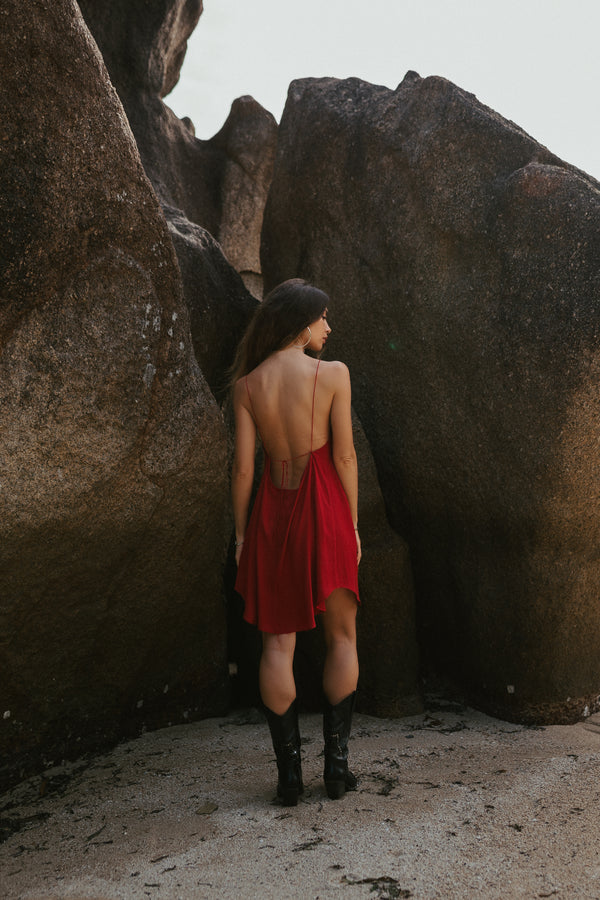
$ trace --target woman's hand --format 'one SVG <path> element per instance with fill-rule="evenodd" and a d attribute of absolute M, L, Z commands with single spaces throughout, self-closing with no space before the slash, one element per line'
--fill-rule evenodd
<path fill-rule="evenodd" d="M 360 563 L 362 555 L 361 542 L 359 535 L 359 533 L 357 529 L 355 529 L 355 534 L 357 546 L 357 565 Z"/>

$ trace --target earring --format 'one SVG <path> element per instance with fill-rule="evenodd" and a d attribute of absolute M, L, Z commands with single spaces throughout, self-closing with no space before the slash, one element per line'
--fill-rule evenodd
<path fill-rule="evenodd" d="M 312 334 L 309 326 L 305 326 L 308 331 L 308 337 L 305 343 L 303 344 L 299 344 L 295 342 L 295 347 L 296 345 L 299 349 L 303 349 L 307 347 L 311 340 L 312 336 Z"/>

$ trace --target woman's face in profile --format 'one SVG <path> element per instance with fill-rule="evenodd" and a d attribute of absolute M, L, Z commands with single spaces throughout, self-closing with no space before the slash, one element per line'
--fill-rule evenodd
<path fill-rule="evenodd" d="M 311 338 L 307 348 L 315 352 L 320 352 L 324 347 L 328 337 L 332 330 L 327 321 L 328 310 L 326 308 L 319 318 L 310 323 Z"/>

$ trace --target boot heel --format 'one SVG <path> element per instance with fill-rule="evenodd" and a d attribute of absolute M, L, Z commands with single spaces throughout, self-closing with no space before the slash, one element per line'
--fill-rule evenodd
<path fill-rule="evenodd" d="M 280 791 L 280 795 L 283 806 L 290 807 L 298 805 L 299 790 L 296 788 L 286 788 Z"/>
<path fill-rule="evenodd" d="M 346 786 L 344 781 L 326 781 L 325 785 L 328 798 L 333 800 L 342 798 L 345 794 L 346 790 Z"/>

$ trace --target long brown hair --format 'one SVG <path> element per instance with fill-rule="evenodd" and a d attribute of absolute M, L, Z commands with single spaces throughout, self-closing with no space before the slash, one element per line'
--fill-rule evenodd
<path fill-rule="evenodd" d="M 327 294 L 314 286 L 299 278 L 293 278 L 283 282 L 273 289 L 257 307 L 238 346 L 235 358 L 231 368 L 231 385 L 254 369 L 272 353 L 287 346 L 311 323 L 318 319 L 328 306 L 329 298 Z"/>

